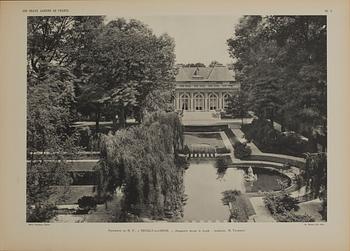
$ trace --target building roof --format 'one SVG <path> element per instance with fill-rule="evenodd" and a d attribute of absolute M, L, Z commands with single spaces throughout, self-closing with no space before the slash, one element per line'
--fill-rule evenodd
<path fill-rule="evenodd" d="M 193 82 L 214 81 L 212 82 L 219 81 L 235 81 L 234 77 L 234 73 L 225 66 L 217 65 L 219 66 L 209 67 L 180 67 L 177 74 L 176 79 L 177 82 Z"/>

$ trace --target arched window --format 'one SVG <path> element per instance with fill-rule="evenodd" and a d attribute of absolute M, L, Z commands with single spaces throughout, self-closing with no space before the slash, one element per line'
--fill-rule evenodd
<path fill-rule="evenodd" d="M 218 107 L 218 96 L 216 94 L 212 93 L 210 93 L 209 96 L 209 110 L 216 110 Z"/>
<path fill-rule="evenodd" d="M 231 95 L 227 93 L 226 92 L 223 96 L 223 100 L 222 98 L 223 102 L 223 109 L 227 109 L 228 105 L 228 99 L 229 99 Z"/>
<path fill-rule="evenodd" d="M 194 99 L 194 109 L 198 111 L 204 110 L 204 95 L 199 93 L 197 94 L 195 94 Z"/>
<path fill-rule="evenodd" d="M 178 107 L 182 110 L 189 110 L 189 104 L 190 98 L 188 94 L 183 94 L 181 95 L 180 96 L 180 100 L 179 100 L 180 102 L 179 103 L 180 107 Z"/>

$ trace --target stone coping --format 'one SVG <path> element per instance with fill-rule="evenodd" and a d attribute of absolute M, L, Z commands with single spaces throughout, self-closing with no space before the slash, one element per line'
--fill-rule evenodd
<path fill-rule="evenodd" d="M 289 178 L 289 179 L 291 183 L 285 190 L 289 192 L 295 191 L 297 188 L 293 180 L 295 176 L 292 173 L 288 172 L 284 172 L 280 169 L 269 166 L 257 166 L 251 163 L 246 165 L 251 166 L 254 168 L 259 168 L 274 171 L 278 172 L 279 174 Z M 263 192 L 246 192 L 245 194 L 250 197 L 263 197 L 265 193 L 278 193 L 282 190 L 277 190 L 279 191 Z M 228 165 L 233 167 L 230 168 L 234 168 L 235 165 Z M 242 165 L 241 166 L 242 168 Z"/>

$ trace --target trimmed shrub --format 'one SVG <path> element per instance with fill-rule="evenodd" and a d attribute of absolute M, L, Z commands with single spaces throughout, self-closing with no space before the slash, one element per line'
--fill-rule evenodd
<path fill-rule="evenodd" d="M 80 209 L 87 210 L 87 211 L 92 209 L 96 209 L 97 203 L 96 199 L 94 197 L 90 196 L 83 196 L 78 200 L 78 204 Z"/>
<path fill-rule="evenodd" d="M 228 167 L 228 160 L 226 158 L 222 157 L 218 157 L 216 160 L 215 166 L 217 170 L 217 174 L 219 177 L 219 178 L 224 176 L 224 174 L 225 174 Z"/>
<path fill-rule="evenodd" d="M 246 143 L 236 142 L 234 145 L 234 156 L 239 159 L 243 159 L 249 157 L 251 155 L 252 151 L 250 147 Z"/>
<path fill-rule="evenodd" d="M 269 210 L 272 214 L 276 214 L 283 213 L 286 211 L 297 210 L 299 209 L 298 202 L 298 200 L 285 193 L 280 194 L 276 194 L 270 193 L 264 198 L 265 205 Z"/>
<path fill-rule="evenodd" d="M 292 212 L 284 211 L 286 212 L 284 212 L 280 214 L 275 214 L 274 217 L 278 222 L 314 222 L 315 220 L 314 218 L 306 214 L 304 215 L 298 215 Z"/>
<path fill-rule="evenodd" d="M 292 197 L 288 194 L 284 192 L 278 194 L 268 193 L 264 199 L 265 205 L 269 210 L 275 219 L 279 222 L 314 222 L 315 220 L 310 216 L 306 214 L 304 215 L 298 215 L 294 212 L 298 210 L 299 210 L 298 201 L 297 199 Z"/>
<path fill-rule="evenodd" d="M 183 154 L 187 154 L 186 155 L 190 153 L 190 152 L 189 148 L 186 144 L 183 149 Z"/>

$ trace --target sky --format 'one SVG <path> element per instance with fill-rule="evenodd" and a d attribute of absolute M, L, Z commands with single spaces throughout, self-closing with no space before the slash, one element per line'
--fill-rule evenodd
<path fill-rule="evenodd" d="M 140 20 L 149 26 L 156 35 L 166 33 L 175 39 L 175 45 L 176 63 L 195 63 L 200 62 L 208 65 L 211 61 L 215 60 L 225 65 L 233 62 L 232 58 L 230 58 L 226 42 L 228 38 L 232 37 L 234 33 L 234 28 L 241 16 L 202 16 L 194 15 L 192 16 L 144 16 L 126 17 L 127 19 L 132 18 Z M 107 20 L 113 19 L 113 17 L 107 17 Z"/>

